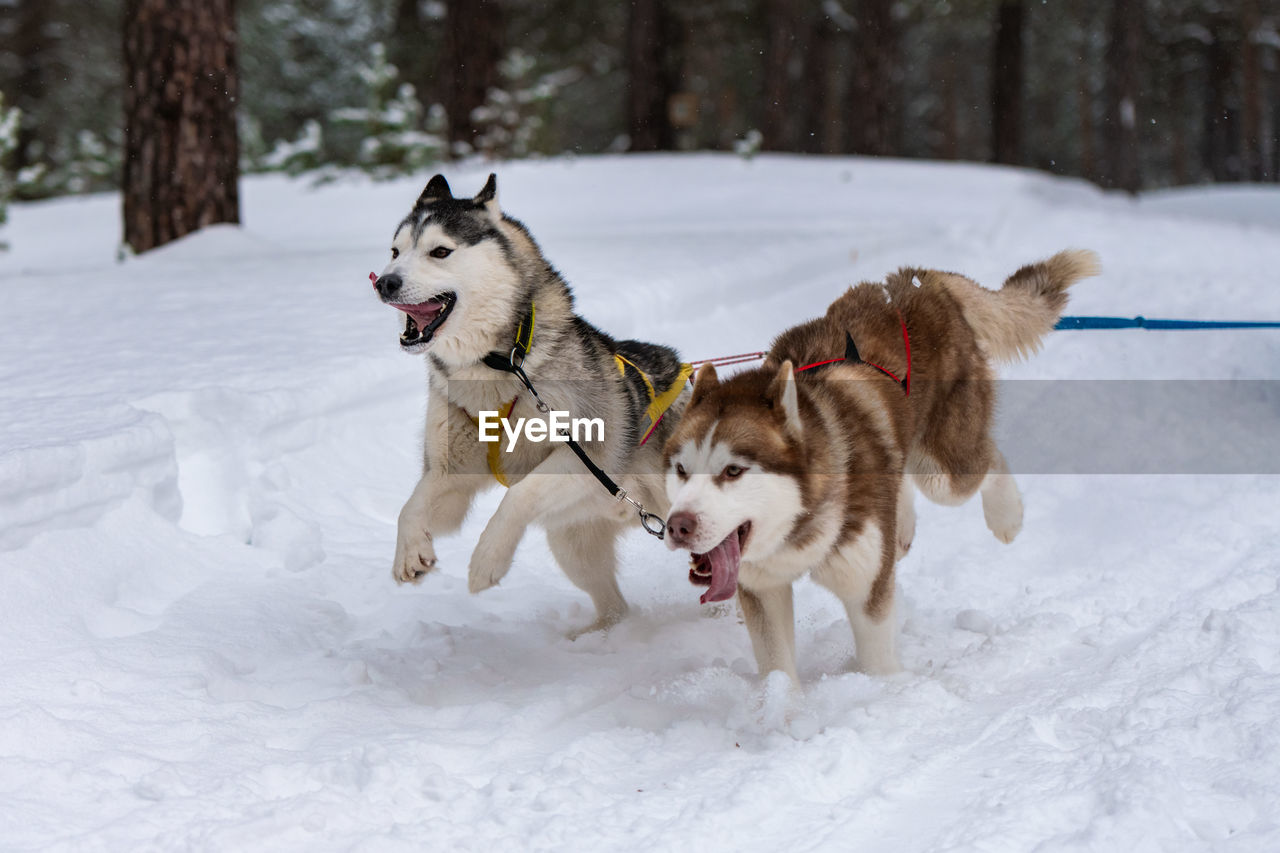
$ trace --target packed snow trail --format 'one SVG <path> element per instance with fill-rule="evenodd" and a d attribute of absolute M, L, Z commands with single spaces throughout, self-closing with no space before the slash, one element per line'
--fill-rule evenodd
<path fill-rule="evenodd" d="M 540 533 L 527 536 L 503 585 L 476 597 L 465 593 L 468 553 L 500 494 L 487 492 L 460 534 L 436 541 L 442 568 L 416 587 L 396 587 L 389 576 L 396 514 L 416 479 L 425 389 L 421 362 L 397 352 L 397 318 L 369 293 L 367 272 L 382 266 L 391 232 L 429 176 L 391 183 L 344 182 L 318 190 L 275 176 L 244 181 L 244 228 L 217 227 L 140 258 L 116 263 L 117 199 L 110 195 L 15 206 L 0 266 L 0 713 L 0 850 L 489 849 L 1280 850 L 1280 536 L 1278 476 L 1020 474 L 1026 526 L 1012 547 L 992 541 L 976 501 L 954 510 L 920 502 L 916 544 L 899 568 L 904 674 L 879 680 L 849 671 L 852 637 L 839 602 L 807 581 L 796 587 L 801 698 L 777 675 L 761 680 L 733 604 L 699 607 L 683 561 L 637 530 L 622 546 L 622 584 L 635 613 L 610 633 L 564 638 L 592 617 L 589 602 L 554 566 Z M 1237 197 L 1212 190 L 1162 194 L 1139 201 L 1013 169 L 863 159 L 699 156 L 582 159 L 498 165 L 503 208 L 524 221 L 575 288 L 580 312 L 611 333 L 670 342 L 691 359 L 762 348 L 778 330 L 821 311 L 844 286 L 906 264 L 957 269 L 993 287 L 1017 266 L 1071 245 L 1098 250 L 1105 273 L 1074 288 L 1070 313 L 1276 319 L 1280 301 L 1269 271 L 1280 268 L 1280 191 L 1250 193 L 1259 226 L 1233 222 Z M 1053 334 L 1044 352 L 1005 374 L 1020 379 L 1276 379 L 1280 336 L 1267 332 Z M 487 168 L 449 173 L 459 191 L 482 184 Z"/>

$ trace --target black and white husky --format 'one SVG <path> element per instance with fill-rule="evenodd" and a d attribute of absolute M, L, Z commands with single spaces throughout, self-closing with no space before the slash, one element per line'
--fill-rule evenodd
<path fill-rule="evenodd" d="M 444 176 L 434 176 L 393 234 L 389 262 L 373 285 L 382 301 L 404 312 L 403 351 L 427 356 L 428 394 L 423 475 L 400 513 L 393 574 L 398 583 L 416 582 L 438 567 L 432 537 L 458 530 L 479 491 L 500 483 L 508 489 L 476 545 L 469 565 L 469 588 L 474 594 L 498 583 L 509 571 L 517 545 L 530 523 L 544 526 L 552 553 L 572 582 L 593 598 L 598 618 L 584 630 L 604 629 L 618 620 L 628 609 L 616 581 L 615 538 L 636 519 L 628 507 L 612 498 L 565 443 L 546 439 L 553 417 L 597 419 L 604 427 L 578 436 L 593 461 L 650 510 L 665 517 L 668 507 L 661 470 L 662 448 L 686 402 L 688 368 L 670 348 L 634 341 L 616 341 L 575 314 L 571 291 L 522 224 L 499 210 L 494 175 L 475 198 L 454 198 Z M 516 376 L 492 365 L 517 360 L 551 411 L 543 412 Z M 485 426 L 499 441 L 480 441 Z"/>

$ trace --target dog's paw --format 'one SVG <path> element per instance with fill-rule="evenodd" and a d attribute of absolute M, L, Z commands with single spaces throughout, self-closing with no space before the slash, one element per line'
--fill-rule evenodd
<path fill-rule="evenodd" d="M 909 552 L 913 542 L 915 531 L 915 520 L 913 516 L 909 524 L 904 524 L 900 519 L 897 526 L 895 541 L 895 560 L 901 560 Z"/>
<path fill-rule="evenodd" d="M 916 527 L 916 515 L 914 501 L 914 489 L 908 480 L 904 477 L 899 489 L 895 529 L 895 561 L 900 560 L 908 553 L 913 543 Z"/>
<path fill-rule="evenodd" d="M 998 540 L 1006 545 L 1012 543 L 1022 528 L 1023 520 L 1023 509 L 1020 501 L 1016 501 L 1011 505 L 1007 504 L 997 507 L 994 511 L 988 508 L 988 504 L 984 501 L 984 516 L 988 527 Z"/>
<path fill-rule="evenodd" d="M 471 557 L 468 576 L 468 588 L 471 593 L 478 593 L 497 585 L 510 570 L 514 554 L 514 546 L 508 547 L 494 541 L 494 536 L 482 535 Z"/>
<path fill-rule="evenodd" d="M 568 632 L 566 636 L 569 640 L 574 641 L 585 635 L 596 632 L 607 631 L 616 625 L 626 614 L 626 608 L 600 615 L 595 621 L 588 625 Z"/>
<path fill-rule="evenodd" d="M 416 530 L 404 535 L 398 535 L 396 552 L 393 567 L 393 577 L 398 584 L 416 583 L 437 567 L 437 560 L 434 550 L 431 535 L 424 530 Z"/>
<path fill-rule="evenodd" d="M 876 654 L 872 653 L 864 654 L 859 653 L 855 658 L 854 665 L 855 670 L 869 676 L 880 677 L 892 676 L 903 671 L 897 656 L 893 653 L 883 654 Z"/>

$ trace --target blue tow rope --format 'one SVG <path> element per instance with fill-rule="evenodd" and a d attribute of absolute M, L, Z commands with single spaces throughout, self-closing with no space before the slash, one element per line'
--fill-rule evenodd
<path fill-rule="evenodd" d="M 1096 330 L 1137 328 L 1155 330 L 1230 329 L 1280 329 L 1280 322 L 1250 322 L 1153 319 L 1140 316 L 1131 318 L 1096 316 L 1062 316 L 1055 327 L 1058 330 Z"/>

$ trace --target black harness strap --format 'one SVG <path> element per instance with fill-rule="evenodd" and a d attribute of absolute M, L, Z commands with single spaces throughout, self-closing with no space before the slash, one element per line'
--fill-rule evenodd
<path fill-rule="evenodd" d="M 492 369 L 514 375 L 533 397 L 539 412 L 547 413 L 550 407 L 541 399 L 522 366 L 524 360 L 531 348 L 534 313 L 532 303 L 530 309 L 518 328 L 514 347 L 508 355 L 495 351 L 484 356 L 482 362 Z M 597 481 L 617 500 L 626 500 L 638 510 L 642 526 L 649 533 L 659 539 L 664 539 L 665 521 L 655 514 L 647 511 L 644 506 L 631 497 L 620 487 L 590 458 L 581 444 L 570 436 L 565 436 L 566 443 Z"/>

